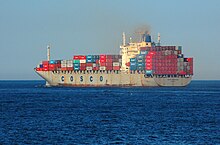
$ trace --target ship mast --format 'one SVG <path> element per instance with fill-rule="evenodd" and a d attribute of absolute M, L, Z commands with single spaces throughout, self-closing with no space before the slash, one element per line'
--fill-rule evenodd
<path fill-rule="evenodd" d="M 47 60 L 50 61 L 50 45 L 47 45 Z"/>

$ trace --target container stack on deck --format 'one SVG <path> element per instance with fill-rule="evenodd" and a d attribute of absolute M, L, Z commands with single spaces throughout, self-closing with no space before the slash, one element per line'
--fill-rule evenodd
<path fill-rule="evenodd" d="M 156 46 L 154 47 L 144 47 L 140 48 L 140 54 L 136 55 L 136 57 L 130 59 L 130 61 L 125 65 L 130 66 L 130 71 L 133 72 L 143 73 L 149 75 L 193 75 L 193 58 L 184 58 L 184 55 L 182 53 L 182 48 L 179 46 Z M 99 70 L 106 71 L 117 70 L 117 71 L 121 69 L 122 61 L 121 55 L 106 55 L 77 55 L 73 56 L 73 59 L 69 60 L 57 60 L 43 61 L 37 66 L 37 71 L 54 71 L 58 70 L 65 71 L 92 71 Z"/>
<path fill-rule="evenodd" d="M 145 73 L 148 75 L 193 75 L 193 59 L 191 58 L 184 58 L 183 54 L 182 53 L 182 48 L 179 46 L 154 46 L 156 47 L 149 48 L 145 47 L 140 49 L 140 54 L 135 57 L 130 59 L 130 68 L 131 72 L 135 71 L 142 72 L 145 68 Z M 142 59 L 145 58 L 145 61 Z"/>
<path fill-rule="evenodd" d="M 69 60 L 58 60 L 42 61 L 38 66 L 36 69 L 38 70 L 36 71 L 53 71 L 57 70 L 68 71 L 84 71 L 89 70 L 87 71 L 98 70 L 120 70 L 122 61 L 121 59 L 121 55 L 86 55 L 88 56 L 82 55 L 77 55 L 73 56 L 73 59 Z"/>

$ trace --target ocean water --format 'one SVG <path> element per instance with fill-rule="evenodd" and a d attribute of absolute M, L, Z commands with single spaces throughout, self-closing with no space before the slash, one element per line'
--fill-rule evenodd
<path fill-rule="evenodd" d="M 0 81 L 0 144 L 207 144 L 220 144 L 220 81 L 192 81 L 190 85 L 186 87 L 166 87 L 168 88 L 156 87 L 143 88 L 141 87 L 131 88 L 133 87 L 124 88 L 44 88 L 44 81 Z"/>

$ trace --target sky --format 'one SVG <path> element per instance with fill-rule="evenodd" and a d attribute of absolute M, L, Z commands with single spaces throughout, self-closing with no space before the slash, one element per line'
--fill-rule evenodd
<path fill-rule="evenodd" d="M 46 60 L 46 48 L 47 44 L 51 44 L 51 59 L 72 59 L 72 55 L 83 54 L 119 54 L 119 47 L 122 42 L 122 32 L 125 32 L 127 37 L 131 37 L 136 29 L 143 26 L 149 26 L 151 34 L 155 41 L 158 31 L 161 35 L 161 43 L 164 45 L 182 45 L 185 57 L 194 57 L 194 80 L 220 80 L 220 23 L 220 0 L 184 0 L 180 1 L 174 0 L 18 0 L 0 0 L 0 80 L 36 80 L 41 79 L 33 70 L 36 65 L 42 60 Z"/>

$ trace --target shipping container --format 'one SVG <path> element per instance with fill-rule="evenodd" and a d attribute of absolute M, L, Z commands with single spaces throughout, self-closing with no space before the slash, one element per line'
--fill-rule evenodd
<path fill-rule="evenodd" d="M 148 53 L 148 51 L 140 51 L 140 54 L 143 55 L 147 55 Z"/>
<path fill-rule="evenodd" d="M 140 54 L 135 57 L 138 59 L 144 59 L 145 57 L 145 55 Z"/>
<path fill-rule="evenodd" d="M 73 63 L 80 63 L 80 60 L 73 60 Z"/>
<path fill-rule="evenodd" d="M 88 67 L 87 65 L 86 70 L 93 70 L 93 67 L 89 66 Z"/>
<path fill-rule="evenodd" d="M 106 66 L 106 63 L 101 63 L 98 65 L 102 66 Z"/>
<path fill-rule="evenodd" d="M 100 59 L 99 62 L 102 63 L 106 63 L 106 59 Z"/>
<path fill-rule="evenodd" d="M 138 64 L 135 62 L 130 62 L 130 66 L 136 66 Z"/>
<path fill-rule="evenodd" d="M 145 67 L 143 66 L 137 66 L 137 70 L 145 70 Z"/>
<path fill-rule="evenodd" d="M 80 59 L 80 63 L 86 63 L 86 60 L 84 59 Z"/>
<path fill-rule="evenodd" d="M 74 70 L 80 70 L 80 67 L 79 66 L 75 67 L 74 65 Z"/>
<path fill-rule="evenodd" d="M 73 63 L 69 63 L 68 65 L 67 63 L 67 67 L 73 67 Z"/>
<path fill-rule="evenodd" d="M 120 66 L 113 66 L 113 70 L 120 70 Z"/>
<path fill-rule="evenodd" d="M 79 58 L 81 60 L 86 60 L 86 56 L 84 55 L 80 55 Z"/>
<path fill-rule="evenodd" d="M 106 67 L 104 66 L 100 66 L 99 69 L 102 70 L 106 70 Z"/>
<path fill-rule="evenodd" d="M 106 66 L 106 70 L 113 70 L 113 67 L 111 66 Z"/>
<path fill-rule="evenodd" d="M 153 74 L 153 70 L 146 70 L 146 72 L 145 70 L 146 74 Z"/>
<path fill-rule="evenodd" d="M 49 64 L 43 64 L 43 68 L 48 68 L 49 66 Z"/>
<path fill-rule="evenodd" d="M 61 62 L 61 66 L 62 68 L 67 67 L 67 64 L 65 63 L 66 64 L 62 63 Z"/>
<path fill-rule="evenodd" d="M 118 62 L 113 62 L 113 66 L 120 66 L 120 63 Z"/>
<path fill-rule="evenodd" d="M 102 59 L 106 59 L 106 55 L 100 55 L 100 61 Z"/>
<path fill-rule="evenodd" d="M 49 63 L 49 61 L 42 61 L 43 66 L 44 65 L 48 65 Z"/>
<path fill-rule="evenodd" d="M 130 70 L 137 70 L 137 66 L 135 65 L 131 65 L 130 68 Z"/>
<path fill-rule="evenodd" d="M 130 62 L 136 62 L 136 58 L 130 58 Z"/>
<path fill-rule="evenodd" d="M 51 60 L 50 59 L 49 64 L 56 64 L 56 60 Z"/>

